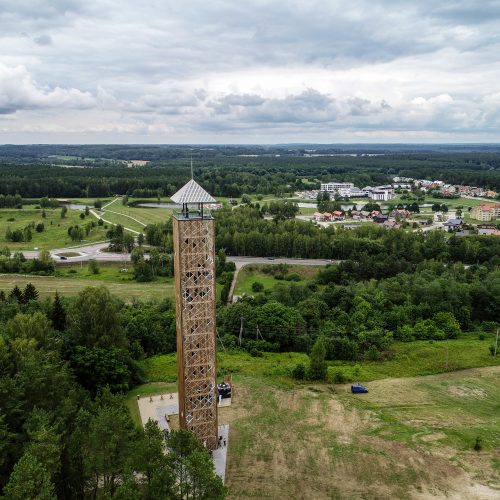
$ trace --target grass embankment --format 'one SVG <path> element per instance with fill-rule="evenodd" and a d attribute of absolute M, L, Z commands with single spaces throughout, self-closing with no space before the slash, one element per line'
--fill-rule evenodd
<path fill-rule="evenodd" d="M 90 243 L 104 240 L 106 231 L 102 226 L 97 226 L 91 230 L 90 234 L 81 242 L 72 241 L 68 233 L 68 228 L 77 225 L 83 228 L 89 221 L 95 221 L 95 218 L 89 215 L 82 220 L 79 215 L 83 213 L 81 210 L 68 209 L 65 218 L 61 218 L 61 209 L 45 209 L 46 218 L 42 218 L 42 209 L 36 209 L 34 205 L 30 205 L 20 209 L 0 209 L 0 246 L 10 248 L 12 252 L 17 250 L 50 249 L 75 246 L 81 244 Z M 39 233 L 32 229 L 32 240 L 28 242 L 19 242 L 15 243 L 7 240 L 5 236 L 8 226 L 12 231 L 16 229 L 22 229 L 33 222 L 36 224 L 44 223 L 44 231 Z"/>
<path fill-rule="evenodd" d="M 275 278 L 273 274 L 265 273 L 264 269 L 270 269 L 275 273 L 276 267 L 271 260 L 269 265 L 263 265 L 253 264 L 245 266 L 239 271 L 234 293 L 236 295 L 254 295 L 255 292 L 252 291 L 252 284 L 257 282 L 263 285 L 265 290 L 270 290 L 278 283 L 283 282 L 288 283 L 288 281 L 279 280 Z M 317 274 L 318 270 L 323 266 L 287 265 L 287 277 L 295 273 L 301 280 L 297 282 L 301 284 L 306 284 L 312 281 Z"/>

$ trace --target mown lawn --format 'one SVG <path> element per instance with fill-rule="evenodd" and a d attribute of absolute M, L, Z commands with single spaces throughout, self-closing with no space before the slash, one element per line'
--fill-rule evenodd
<path fill-rule="evenodd" d="M 287 375 L 290 368 L 308 359 L 305 354 L 266 354 L 258 359 L 248 355 L 218 353 L 219 375 L 233 373 L 233 400 L 231 406 L 219 409 L 219 424 L 230 424 L 230 433 L 226 479 L 231 498 L 409 498 L 430 490 L 437 497 L 484 498 L 473 494 L 476 490 L 489 495 L 499 487 L 498 475 L 500 436 L 498 425 L 500 390 L 498 366 L 424 376 L 430 369 L 442 372 L 439 353 L 428 350 L 424 344 L 416 342 L 413 347 L 428 360 L 411 367 L 402 354 L 399 361 L 379 363 L 378 379 L 368 383 L 369 394 L 351 395 L 348 386 L 292 381 Z M 140 424 L 136 400 L 138 395 L 175 392 L 176 364 L 174 355 L 154 357 L 140 364 L 150 382 L 128 393 L 127 404 L 136 422 Z M 466 348 L 472 356 L 470 363 L 460 356 L 462 365 L 493 362 L 493 358 L 482 355 L 489 342 L 470 338 L 450 342 L 450 353 Z M 384 372 L 392 366 L 402 373 L 420 372 L 418 377 L 394 378 Z M 477 438 L 481 441 L 482 452 L 472 450 Z M 361 368 L 376 373 L 371 364 L 360 363 Z M 396 345 L 397 353 L 407 352 L 403 345 Z M 170 380 L 161 384 L 152 380 Z"/>

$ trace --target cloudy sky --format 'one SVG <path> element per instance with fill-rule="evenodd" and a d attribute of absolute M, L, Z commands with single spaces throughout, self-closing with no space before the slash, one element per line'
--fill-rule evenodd
<path fill-rule="evenodd" d="M 345 0 L 252 0 L 244 2 L 234 0 L 0 0 L 0 143 L 216 143 L 341 142 L 500 142 L 500 0 L 418 0 Z"/>

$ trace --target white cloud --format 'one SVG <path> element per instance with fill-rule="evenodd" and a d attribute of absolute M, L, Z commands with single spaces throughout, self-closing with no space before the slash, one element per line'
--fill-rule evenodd
<path fill-rule="evenodd" d="M 64 88 L 56 87 L 52 88 L 39 86 L 33 79 L 24 66 L 9 67 L 4 65 L 0 65 L 0 113 L 5 114 L 13 113 L 19 110 L 39 109 L 48 108 L 69 108 L 80 109 L 91 108 L 96 104 L 96 100 L 90 93 L 81 91 L 73 88 Z"/>

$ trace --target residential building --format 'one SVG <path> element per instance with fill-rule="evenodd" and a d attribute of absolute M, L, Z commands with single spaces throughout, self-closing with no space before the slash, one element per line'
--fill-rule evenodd
<path fill-rule="evenodd" d="M 462 219 L 450 219 L 442 225 L 445 227 L 450 228 L 455 227 L 459 227 L 463 225 L 464 224 L 464 220 Z"/>
<path fill-rule="evenodd" d="M 500 218 L 500 203 L 485 203 L 480 205 L 476 206 L 471 209 L 470 214 L 471 218 L 482 221 L 491 221 Z"/>
<path fill-rule="evenodd" d="M 342 182 L 331 182 L 327 183 L 321 183 L 321 191 L 325 191 L 331 193 L 337 193 L 342 196 L 350 196 L 350 191 L 354 188 L 354 184 L 345 182 L 341 183 Z"/>

